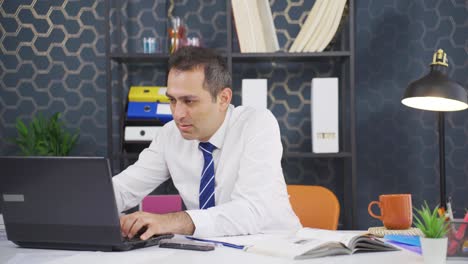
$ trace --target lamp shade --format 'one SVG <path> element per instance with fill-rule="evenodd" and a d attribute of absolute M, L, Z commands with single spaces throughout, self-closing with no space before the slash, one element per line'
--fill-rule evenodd
<path fill-rule="evenodd" d="M 413 108 L 432 111 L 460 111 L 468 108 L 468 94 L 464 87 L 456 82 L 449 79 L 445 72 L 448 66 L 446 56 L 446 55 L 440 48 L 434 55 L 434 57 L 429 74 L 409 84 L 402 100 L 403 104 Z"/>

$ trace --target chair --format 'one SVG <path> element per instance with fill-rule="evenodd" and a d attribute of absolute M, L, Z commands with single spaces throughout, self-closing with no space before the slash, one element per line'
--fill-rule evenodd
<path fill-rule="evenodd" d="M 291 205 L 294 211 L 298 217 L 301 223 L 305 227 L 309 227 L 333 230 L 337 230 L 340 211 L 340 205 L 338 200 L 334 193 L 325 187 L 319 186 L 295 185 L 288 185 L 287 188 Z"/>
<path fill-rule="evenodd" d="M 140 209 L 145 212 L 156 213 L 161 214 L 182 211 L 182 200 L 180 195 L 148 195 L 141 201 Z"/>

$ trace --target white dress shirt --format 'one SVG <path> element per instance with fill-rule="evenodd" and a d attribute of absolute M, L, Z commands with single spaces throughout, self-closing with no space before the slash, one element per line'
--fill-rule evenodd
<path fill-rule="evenodd" d="M 190 216 L 195 226 L 195 236 L 204 237 L 264 233 L 273 231 L 298 230 L 301 225 L 289 202 L 281 164 L 282 148 L 278 123 L 270 111 L 241 106 L 236 108 L 230 104 L 224 122 L 208 142 L 218 147 L 213 152 L 215 175 L 215 206 L 205 210 L 199 210 L 199 187 L 204 161 L 202 152 L 198 148 L 199 140 L 184 140 L 173 121 L 166 124 L 158 133 L 148 148 L 142 151 L 137 162 L 113 178 L 116 200 L 119 212 L 137 205 L 145 196 L 170 177 L 182 198 L 188 210 L 186 211 Z"/>

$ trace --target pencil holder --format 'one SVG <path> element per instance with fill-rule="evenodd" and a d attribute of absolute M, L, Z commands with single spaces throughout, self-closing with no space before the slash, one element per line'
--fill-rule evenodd
<path fill-rule="evenodd" d="M 448 243 L 447 256 L 450 258 L 459 258 L 468 259 L 468 221 L 464 221 L 460 219 L 461 220 L 454 220 L 450 222 L 450 228 L 448 236 Z"/>

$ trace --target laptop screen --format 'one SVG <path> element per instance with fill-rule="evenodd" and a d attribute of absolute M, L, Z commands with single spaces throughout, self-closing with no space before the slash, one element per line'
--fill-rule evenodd
<path fill-rule="evenodd" d="M 105 158 L 89 157 L 1 157 L 0 162 L 0 189 L 3 215 L 9 240 L 16 242 L 51 242 L 58 243 L 62 242 L 82 244 L 113 244 L 121 242 L 120 225 L 112 185 L 109 163 Z"/>

